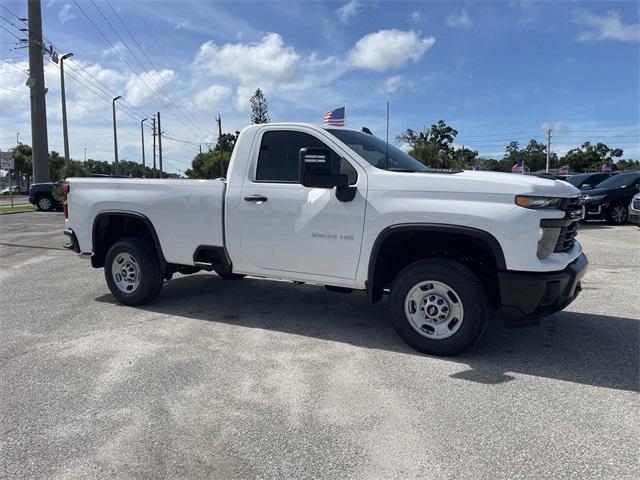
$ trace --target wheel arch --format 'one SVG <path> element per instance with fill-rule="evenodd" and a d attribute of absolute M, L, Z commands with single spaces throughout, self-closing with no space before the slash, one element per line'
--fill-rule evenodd
<path fill-rule="evenodd" d="M 162 267 L 164 271 L 167 263 L 162 250 L 158 235 L 150 219 L 141 213 L 129 211 L 101 211 L 94 219 L 92 230 L 92 237 L 93 253 L 91 257 L 91 263 L 94 268 L 98 268 L 103 267 L 107 250 L 117 240 L 130 236 L 137 238 L 143 238 L 151 240 L 154 246 Z"/>
<path fill-rule="evenodd" d="M 379 233 L 374 243 L 369 260 L 366 287 L 367 298 L 371 303 L 375 303 L 382 298 L 385 285 L 389 280 L 382 268 L 384 264 L 381 260 L 381 254 L 394 238 L 398 239 L 416 234 L 422 239 L 427 234 L 434 234 L 434 238 L 438 238 L 437 244 L 448 238 L 460 241 L 466 239 L 470 240 L 475 247 L 487 252 L 491 257 L 493 263 L 492 267 L 497 270 L 506 270 L 506 264 L 504 254 L 499 242 L 491 233 L 471 227 L 455 225 L 424 223 L 394 224 L 385 228 Z M 426 254 L 413 259 L 417 260 L 432 257 Z M 396 266 L 399 272 L 405 265 Z"/>

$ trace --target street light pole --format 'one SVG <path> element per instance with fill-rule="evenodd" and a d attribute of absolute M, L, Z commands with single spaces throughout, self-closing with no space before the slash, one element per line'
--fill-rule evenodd
<path fill-rule="evenodd" d="M 69 144 L 68 137 L 67 119 L 66 106 L 65 85 L 64 74 L 64 60 L 74 55 L 70 52 L 63 55 L 60 59 L 61 92 L 62 115 L 63 129 L 64 152 L 65 158 L 65 165 L 69 166 L 70 162 Z"/>
<path fill-rule="evenodd" d="M 143 172 L 142 174 L 143 178 L 146 178 L 146 172 L 145 153 L 144 132 L 143 124 L 149 118 L 145 118 L 141 120 L 141 136 L 142 158 Z"/>
<path fill-rule="evenodd" d="M 117 139 L 116 116 L 115 102 L 122 97 L 118 96 L 113 98 L 112 103 L 113 123 L 114 145 L 114 172 L 117 176 L 119 174 L 118 153 Z"/>

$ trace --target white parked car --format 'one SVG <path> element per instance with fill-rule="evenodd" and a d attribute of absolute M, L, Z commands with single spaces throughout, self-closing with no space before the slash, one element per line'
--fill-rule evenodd
<path fill-rule="evenodd" d="M 391 321 L 402 339 L 421 352 L 450 355 L 465 349 L 480 337 L 493 311 L 499 311 L 511 324 L 523 324 L 566 307 L 581 292 L 580 282 L 588 263 L 576 236 L 577 222 L 584 214 L 578 189 L 560 180 L 486 172 L 432 172 L 404 152 L 367 133 L 348 129 L 296 123 L 252 125 L 241 132 L 231 158 L 227 179 L 201 180 L 70 178 L 65 187 L 66 234 L 71 239 L 67 248 L 90 258 L 94 267 L 103 269 L 111 293 L 122 304 L 137 305 L 152 301 L 173 274 L 213 269 L 225 279 L 238 279 L 248 275 L 324 285 L 337 292 L 364 291 L 372 303 L 388 294 Z"/>

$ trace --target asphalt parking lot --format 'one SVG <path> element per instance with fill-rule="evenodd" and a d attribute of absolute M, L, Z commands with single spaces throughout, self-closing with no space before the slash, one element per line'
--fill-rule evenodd
<path fill-rule="evenodd" d="M 396 336 L 387 319 L 386 301 L 370 306 L 362 295 L 330 293 L 319 287 L 249 279 L 231 283 L 211 274 L 174 277 L 154 304 L 139 308 L 116 306 L 98 269 L 62 248 L 63 214 L 35 212 L 0 216 L 0 478 L 419 478 L 423 479 L 602 478 L 639 478 L 639 466 L 640 234 L 637 226 L 586 225 L 578 235 L 591 262 L 581 296 L 565 311 L 546 318 L 536 327 L 509 330 L 494 321 L 479 344 L 456 358 L 431 357 L 415 353 Z"/>

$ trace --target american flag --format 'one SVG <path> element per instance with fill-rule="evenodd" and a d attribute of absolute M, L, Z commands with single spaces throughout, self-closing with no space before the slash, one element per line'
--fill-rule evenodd
<path fill-rule="evenodd" d="M 511 170 L 513 174 L 514 173 L 523 173 L 523 169 L 522 162 L 519 162 L 513 166 Z"/>
<path fill-rule="evenodd" d="M 345 112 L 346 108 L 347 107 L 343 106 L 329 111 L 324 114 L 323 122 L 322 123 L 327 125 L 338 126 L 345 126 Z"/>

